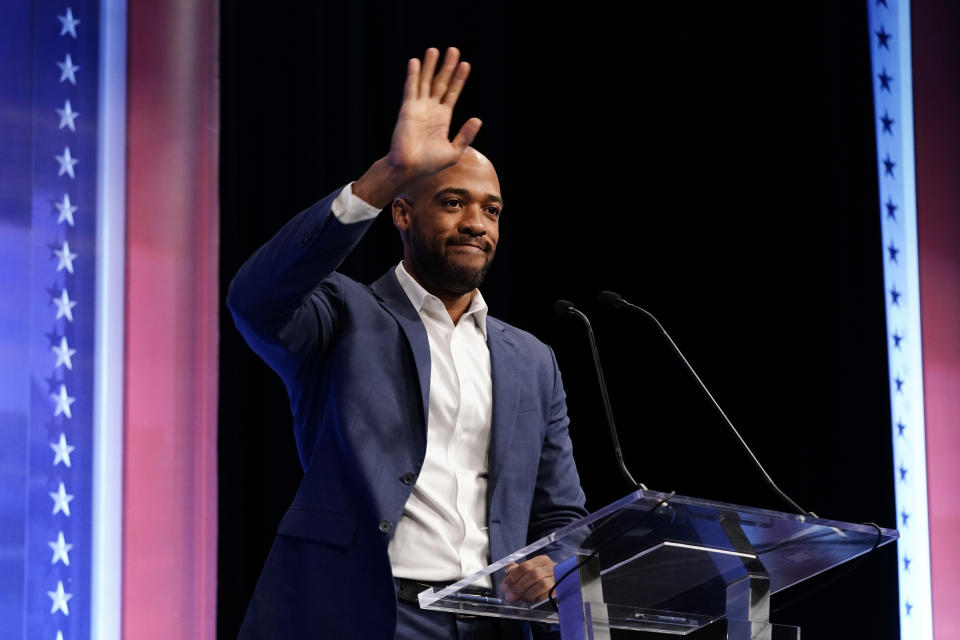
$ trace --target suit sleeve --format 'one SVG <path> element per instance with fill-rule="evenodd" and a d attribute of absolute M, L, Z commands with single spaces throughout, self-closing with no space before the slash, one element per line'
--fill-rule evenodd
<path fill-rule="evenodd" d="M 541 454 L 528 531 L 528 543 L 536 540 L 551 532 L 587 515 L 584 496 L 574 460 L 564 393 L 560 374 L 553 351 L 548 348 L 553 378 L 543 445 Z"/>
<path fill-rule="evenodd" d="M 309 353 L 325 350 L 335 328 L 342 298 L 337 278 L 328 278 L 352 250 L 372 223 L 372 219 L 344 224 L 333 214 L 331 207 L 338 194 L 338 190 L 291 219 L 277 234 L 255 252 L 242 266 L 230 284 L 226 302 L 237 327 L 253 350 L 285 379 L 296 371 Z"/>

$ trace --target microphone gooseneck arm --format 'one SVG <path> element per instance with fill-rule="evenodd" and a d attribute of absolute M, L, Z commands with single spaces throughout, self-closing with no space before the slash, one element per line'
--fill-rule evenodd
<path fill-rule="evenodd" d="M 668 333 L 654 315 L 648 311 L 626 300 L 616 293 L 609 291 L 602 291 L 598 296 L 598 302 L 603 306 L 618 309 L 623 309 L 640 314 L 653 321 L 672 348 L 702 389 L 748 456 L 752 463 L 762 476 L 768 486 L 780 497 L 793 508 L 802 514 L 817 517 L 815 513 L 806 511 L 779 488 L 767 472 L 709 390 Z"/>
<path fill-rule="evenodd" d="M 647 487 L 643 484 L 637 482 L 630 473 L 626 466 L 623 458 L 608 392 L 600 362 L 599 355 L 592 326 L 587 316 L 567 300 L 559 300 L 554 304 L 554 309 L 557 314 L 564 317 L 578 317 L 586 328 L 594 365 L 600 388 L 605 413 L 612 440 L 615 456 L 621 473 L 634 489 L 640 488 L 646 491 Z"/>

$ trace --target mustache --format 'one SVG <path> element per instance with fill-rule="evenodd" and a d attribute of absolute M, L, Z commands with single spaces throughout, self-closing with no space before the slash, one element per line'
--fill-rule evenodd
<path fill-rule="evenodd" d="M 477 247 L 487 253 L 493 252 L 493 244 L 487 238 L 480 236 L 459 236 L 455 238 L 448 239 L 446 243 L 448 245 L 464 245 Z"/>

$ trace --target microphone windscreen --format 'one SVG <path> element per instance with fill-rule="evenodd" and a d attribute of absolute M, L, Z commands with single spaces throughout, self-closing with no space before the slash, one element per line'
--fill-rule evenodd
<path fill-rule="evenodd" d="M 573 303 L 567 300 L 559 299 L 554 304 L 554 310 L 558 315 L 563 316 L 569 316 L 574 308 Z"/>
<path fill-rule="evenodd" d="M 611 291 L 601 291 L 598 295 L 597 299 L 599 304 L 606 307 L 613 308 L 619 307 L 623 299 L 619 294 Z"/>

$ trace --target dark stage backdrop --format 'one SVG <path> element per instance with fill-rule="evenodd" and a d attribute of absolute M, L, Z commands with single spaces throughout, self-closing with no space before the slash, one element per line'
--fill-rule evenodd
<path fill-rule="evenodd" d="M 577 324 L 552 315 L 553 300 L 567 297 L 593 316 L 626 454 L 633 474 L 653 489 L 777 509 L 787 509 L 763 484 L 724 426 L 650 326 L 597 308 L 594 296 L 601 289 L 615 290 L 658 315 L 782 488 L 802 505 L 824 517 L 895 527 L 874 131 L 866 8 L 864 2 L 639 4 L 629 14 L 615 4 L 589 3 L 574 10 L 501 3 L 369 1 L 347 3 L 222 3 L 221 293 L 243 261 L 294 214 L 354 177 L 385 152 L 399 102 L 405 61 L 430 46 L 458 45 L 475 68 L 455 114 L 455 127 L 474 114 L 485 121 L 476 144 L 499 168 L 505 202 L 497 260 L 483 289 L 493 314 L 532 332 L 555 349 L 564 376 L 576 455 L 591 509 L 628 493 L 615 468 L 584 335 Z M 219 608 L 220 637 L 234 637 L 276 529 L 300 479 L 286 395 L 278 378 L 244 345 L 225 309 L 221 310 Z M 898 638 L 896 553 L 890 545 L 837 580 L 830 573 L 774 598 L 775 622 L 802 625 L 805 638 Z M 341 269 L 362 281 L 372 281 L 401 257 L 398 235 L 383 217 Z M 719 626 L 695 637 L 722 638 Z"/>

